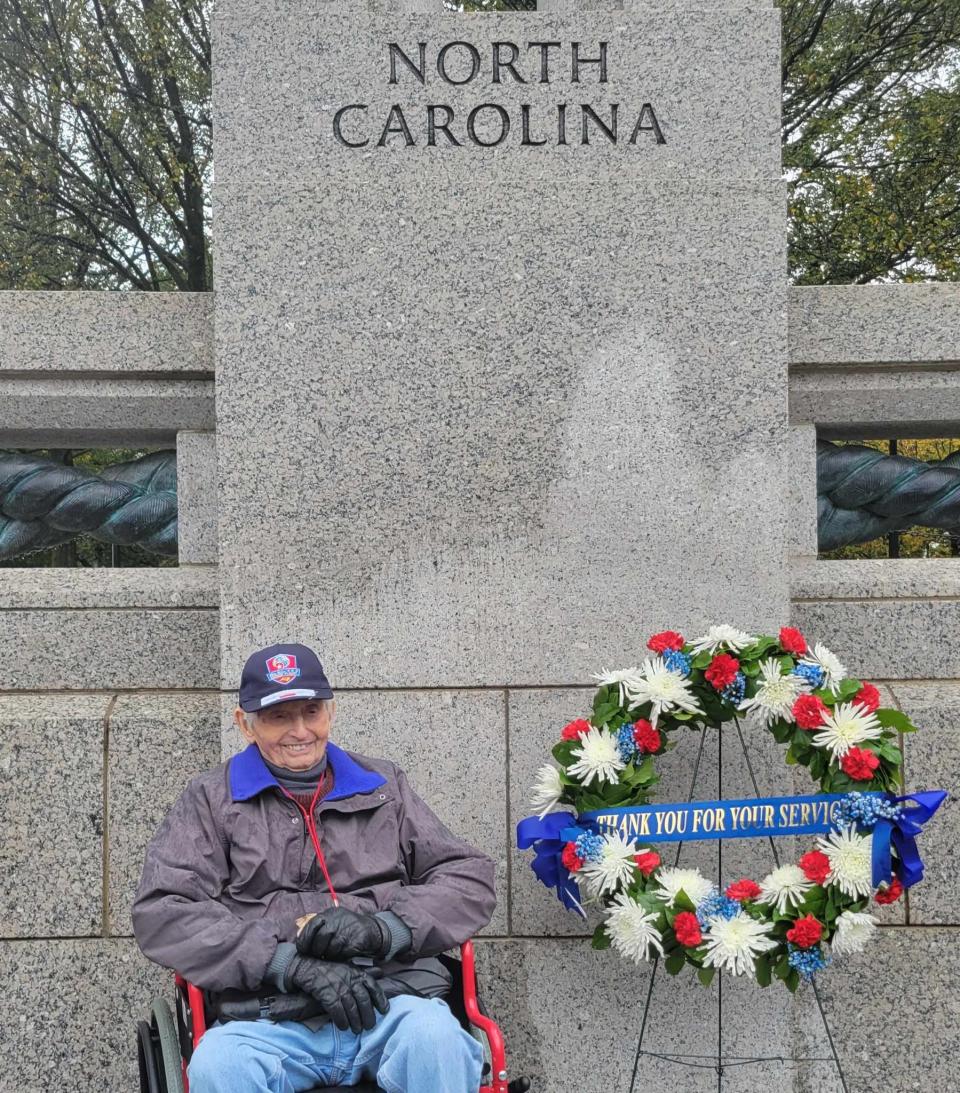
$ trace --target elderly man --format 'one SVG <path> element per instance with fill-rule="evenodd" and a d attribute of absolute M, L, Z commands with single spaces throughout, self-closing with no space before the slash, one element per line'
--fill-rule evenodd
<path fill-rule="evenodd" d="M 328 741 L 334 712 L 333 694 L 317 655 L 304 645 L 283 643 L 253 653 L 243 670 L 235 721 L 249 744 L 243 752 L 189 782 L 149 845 L 132 915 L 136 939 L 145 956 L 213 992 L 236 990 L 283 998 L 287 992 L 308 996 L 314 1015 L 303 1020 L 231 1020 L 214 1024 L 203 1037 L 188 1066 L 191 1093 L 281 1093 L 373 1079 L 391 1093 L 475 1093 L 481 1080 L 482 1050 L 440 998 L 446 969 L 434 957 L 468 939 L 489 922 L 495 903 L 492 860 L 450 832 L 410 787 L 402 770 L 389 761 L 356 755 Z"/>

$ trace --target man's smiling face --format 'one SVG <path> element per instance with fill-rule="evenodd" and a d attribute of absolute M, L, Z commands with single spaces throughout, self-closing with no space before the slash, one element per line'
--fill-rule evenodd
<path fill-rule="evenodd" d="M 274 765 L 295 771 L 307 770 L 319 762 L 325 754 L 336 703 L 331 699 L 292 699 L 279 702 L 255 712 L 245 712 L 238 707 L 235 711 L 235 720 L 243 736 L 249 741 L 257 744 L 264 758 Z"/>

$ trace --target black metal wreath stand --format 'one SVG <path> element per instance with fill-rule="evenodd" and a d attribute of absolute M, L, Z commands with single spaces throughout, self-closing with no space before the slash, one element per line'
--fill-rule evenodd
<path fill-rule="evenodd" d="M 635 1092 L 641 1058 L 645 1056 L 658 1059 L 669 1064 L 691 1068 L 714 1070 L 717 1076 L 717 1091 L 721 1093 L 724 1071 L 729 1068 L 768 1062 L 780 1062 L 786 1065 L 808 1062 L 833 1062 L 836 1067 L 843 1093 L 850 1093 L 834 1039 L 821 999 L 815 978 L 810 982 L 832 1055 L 788 1059 L 783 1056 L 762 1056 L 724 1060 L 722 1018 L 718 1025 L 718 1042 L 716 1055 L 681 1056 L 647 1050 L 643 1046 L 654 985 L 659 965 L 659 957 L 653 963 L 647 995 L 642 1015 L 629 1092 Z M 717 730 L 720 763 L 722 768 L 722 733 L 719 726 L 706 726 L 700 730 L 700 741 L 687 800 L 688 804 L 693 799 L 706 740 L 706 732 Z M 737 735 L 749 775 L 755 797 L 761 796 L 753 766 L 739 720 L 734 718 Z M 774 838 L 768 837 L 776 867 L 780 866 L 780 859 Z M 722 1016 L 722 975 L 718 975 L 715 980 L 718 986 L 718 999 Z M 677 844 L 674 866 L 678 865 L 683 842 Z M 722 840 L 718 840 L 718 847 L 722 859 Z"/>

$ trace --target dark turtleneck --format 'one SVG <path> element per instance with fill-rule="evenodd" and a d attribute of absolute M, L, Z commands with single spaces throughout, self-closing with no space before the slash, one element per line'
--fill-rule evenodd
<path fill-rule="evenodd" d="M 323 782 L 318 800 L 323 799 L 333 787 L 333 768 L 329 768 L 326 755 L 316 764 L 307 770 L 296 771 L 275 765 L 265 758 L 260 752 L 265 764 L 283 789 L 293 796 L 305 809 L 309 809 L 318 787 Z"/>

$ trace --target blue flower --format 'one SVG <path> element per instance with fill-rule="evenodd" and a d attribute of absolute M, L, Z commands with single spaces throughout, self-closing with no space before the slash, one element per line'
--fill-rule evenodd
<path fill-rule="evenodd" d="M 744 700 L 746 686 L 746 679 L 743 672 L 738 671 L 733 681 L 724 688 L 721 692 L 721 696 L 728 704 L 737 705 Z"/>
<path fill-rule="evenodd" d="M 620 759 L 625 763 L 629 762 L 632 757 L 636 754 L 637 750 L 633 735 L 633 729 L 634 727 L 632 723 L 626 723 L 620 727 L 617 733 L 617 743 Z"/>
<path fill-rule="evenodd" d="M 700 901 L 696 911 L 696 916 L 702 928 L 710 918 L 720 918 L 725 920 L 734 919 L 741 909 L 740 904 L 716 890 Z"/>
<path fill-rule="evenodd" d="M 844 796 L 838 804 L 837 816 L 840 827 L 855 823 L 859 829 L 871 830 L 879 819 L 897 820 L 903 811 L 902 807 L 884 798 L 865 796 L 859 792 L 855 791 Z"/>
<path fill-rule="evenodd" d="M 794 667 L 792 674 L 799 676 L 814 690 L 820 688 L 825 680 L 826 674 L 823 668 L 818 665 L 810 663 L 800 663 Z"/>
<path fill-rule="evenodd" d="M 686 654 L 679 650 L 668 650 L 663 655 L 663 661 L 668 670 L 679 673 L 684 676 L 689 676 L 691 669 L 691 658 Z"/>
<path fill-rule="evenodd" d="M 791 967 L 796 969 L 805 981 L 810 981 L 817 972 L 827 967 L 831 962 L 830 958 L 825 958 L 819 947 L 805 949 L 788 942 L 788 962 Z"/>
<path fill-rule="evenodd" d="M 585 861 L 597 862 L 601 860 L 604 843 L 603 837 L 591 832 L 584 832 L 576 839 L 575 844 L 577 856 Z"/>

